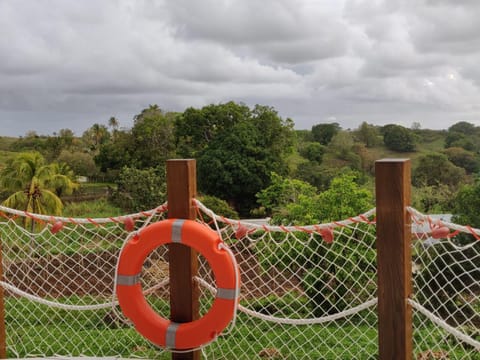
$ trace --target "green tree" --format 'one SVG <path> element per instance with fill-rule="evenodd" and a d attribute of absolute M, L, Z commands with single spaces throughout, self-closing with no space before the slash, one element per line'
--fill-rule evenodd
<path fill-rule="evenodd" d="M 412 204 L 415 209 L 425 213 L 447 213 L 451 211 L 453 207 L 455 192 L 453 188 L 445 184 L 427 186 L 414 187 L 412 193 Z"/>
<path fill-rule="evenodd" d="M 414 185 L 418 187 L 427 186 L 437 186 L 441 184 L 444 184 L 454 188 L 464 181 L 465 175 L 465 170 L 455 165 L 449 161 L 446 155 L 439 153 L 429 153 L 418 158 L 418 164 L 414 169 L 412 175 L 412 181 Z"/>
<path fill-rule="evenodd" d="M 445 138 L 445 148 L 456 147 L 460 147 L 468 151 L 476 152 L 480 150 L 480 128 L 470 123 L 462 121 L 455 124 L 448 128 L 446 137 Z"/>
<path fill-rule="evenodd" d="M 118 119 L 117 121 L 116 117 L 113 116 L 109 118 L 108 125 L 112 128 L 112 132 L 116 132 L 114 131 L 118 130 L 119 124 Z"/>
<path fill-rule="evenodd" d="M 49 164 L 52 170 L 52 176 L 50 180 L 46 181 L 46 184 L 55 191 L 56 194 L 59 198 L 63 195 L 69 195 L 78 188 L 78 184 L 75 183 L 76 177 L 75 173 L 69 166 L 69 165 L 63 162 L 56 162 Z"/>
<path fill-rule="evenodd" d="M 185 157 L 197 157 L 198 153 L 204 149 L 215 137 L 227 131 L 238 123 L 245 121 L 252 117 L 251 110 L 244 104 L 238 104 L 234 102 L 228 102 L 228 103 L 216 105 L 212 104 L 199 109 L 189 108 L 179 115 L 176 121 L 175 131 L 175 135 L 177 150 L 180 156 Z"/>
<path fill-rule="evenodd" d="M 461 133 L 465 135 L 470 135 L 475 133 L 476 132 L 476 128 L 474 124 L 465 121 L 461 121 L 456 123 L 448 128 L 448 132 L 459 133 Z"/>
<path fill-rule="evenodd" d="M 342 219 L 357 215 L 373 207 L 372 194 L 366 189 L 360 187 L 357 181 L 359 177 L 357 173 L 351 172 L 336 177 L 331 181 L 329 189 L 315 196 L 304 194 L 297 199 L 299 200 L 286 205 L 286 212 L 288 215 L 285 219 L 290 223 L 300 225 L 315 223 L 328 222 Z"/>
<path fill-rule="evenodd" d="M 358 140 L 364 143 L 367 148 L 370 148 L 375 146 L 379 144 L 380 143 L 379 139 L 379 135 L 377 130 L 376 127 L 365 122 L 362 122 L 362 123 L 359 127 L 355 132 L 355 135 Z"/>
<path fill-rule="evenodd" d="M 315 187 L 319 190 L 323 190 L 327 188 L 330 181 L 334 176 L 333 172 L 328 172 L 324 165 L 315 161 L 306 161 L 297 165 L 297 169 L 293 172 L 292 176 L 297 179 L 301 180 Z M 335 171 L 336 174 L 336 168 Z"/>
<path fill-rule="evenodd" d="M 313 139 L 323 145 L 328 145 L 332 139 L 341 129 L 340 125 L 337 123 L 324 123 L 322 124 L 318 124 L 313 126 L 311 130 Z"/>
<path fill-rule="evenodd" d="M 384 141 L 385 146 L 391 150 L 401 152 L 410 152 L 415 151 L 415 136 L 412 130 L 399 125 L 390 124 L 383 127 L 383 131 Z"/>
<path fill-rule="evenodd" d="M 295 203 L 299 200 L 300 196 L 312 197 L 316 195 L 317 189 L 313 186 L 307 183 L 297 179 L 285 178 L 272 171 L 270 185 L 256 194 L 257 200 L 267 216 L 274 216 L 273 222 L 278 224 L 283 223 L 285 213 L 284 211 L 289 204 Z"/>
<path fill-rule="evenodd" d="M 13 192 L 3 203 L 6 206 L 22 210 L 33 213 L 58 215 L 62 212 L 63 205 L 60 199 L 55 192 L 60 191 L 65 194 L 71 194 L 75 187 L 75 184 L 68 175 L 62 174 L 58 165 L 53 164 L 47 165 L 42 155 L 36 151 L 32 153 L 21 153 L 13 159 L 7 163 L 6 167 L 1 172 L 0 183 L 2 187 Z"/>
<path fill-rule="evenodd" d="M 101 124 L 95 123 L 88 129 L 83 133 L 82 138 L 88 149 L 90 151 L 95 154 L 97 154 L 101 145 L 107 142 L 110 138 L 110 134 L 106 126 Z"/>
<path fill-rule="evenodd" d="M 117 188 L 112 192 L 111 199 L 112 203 L 125 211 L 130 212 L 146 210 L 154 208 L 160 205 L 166 201 L 166 178 L 164 165 L 156 168 L 140 169 L 124 167 L 120 172 L 116 182 Z"/>
<path fill-rule="evenodd" d="M 475 228 L 480 228 L 480 179 L 478 176 L 472 184 L 464 185 L 460 188 L 455 197 L 453 211 L 455 215 L 453 221 L 462 224 L 469 225 Z"/>
<path fill-rule="evenodd" d="M 265 266 L 280 266 L 293 271 L 298 271 L 302 279 L 302 285 L 309 298 L 312 309 L 318 316 L 341 310 L 347 306 L 354 287 L 359 284 L 363 285 L 356 290 L 358 298 L 366 298 L 370 293 L 375 276 L 374 259 L 375 259 L 374 236 L 364 236 L 368 229 L 359 224 L 355 232 L 347 228 L 343 229 L 336 242 L 341 243 L 351 242 L 351 246 L 346 247 L 327 244 L 319 235 L 311 236 L 304 234 L 295 235 L 305 241 L 306 245 L 298 242 L 283 242 L 274 238 L 263 245 L 258 250 Z M 364 212 L 373 207 L 372 193 L 358 185 L 358 176 L 351 172 L 334 178 L 329 189 L 320 193 L 315 193 L 315 189 L 309 185 L 298 181 L 276 177 L 270 187 L 259 193 L 259 202 L 267 208 L 276 208 L 271 220 L 276 224 L 307 225 L 341 220 Z M 335 261 L 347 257 L 350 261 L 340 266 Z M 296 269 L 292 263 L 292 259 L 301 266 Z M 274 260 L 263 254 L 273 254 Z M 280 199 L 278 204 L 274 203 L 276 199 Z M 366 287 L 362 284 L 371 284 Z M 262 248 L 268 246 L 268 250 Z"/>
<path fill-rule="evenodd" d="M 444 154 L 447 155 L 448 160 L 452 162 L 453 164 L 466 170 L 467 174 L 477 173 L 480 169 L 480 159 L 479 155 L 460 147 L 451 147 L 453 148 L 448 148 L 443 151 Z"/>
<path fill-rule="evenodd" d="M 101 172 L 108 175 L 106 180 L 113 182 L 120 171 L 123 167 L 141 167 L 134 158 L 135 144 L 133 136 L 130 131 L 125 131 L 119 130 L 112 139 L 113 140 L 101 145 L 99 152 L 94 158 L 95 164 L 99 167 Z"/>
<path fill-rule="evenodd" d="M 83 152 L 77 151 L 72 152 L 67 150 L 63 150 L 58 157 L 57 160 L 60 163 L 66 163 L 72 170 L 76 175 L 82 176 L 86 176 L 91 178 L 95 178 L 97 176 L 98 170 L 94 160 L 91 154 Z"/>
<path fill-rule="evenodd" d="M 270 174 L 273 170 L 284 175 L 288 170 L 286 156 L 292 152 L 294 138 L 293 123 L 290 119 L 281 119 L 273 108 L 257 105 L 247 113 L 241 105 L 237 107 L 229 102 L 228 109 L 237 109 L 246 116 L 236 119 L 230 118 L 222 123 L 224 127 L 222 131 L 215 130 L 215 134 L 197 155 L 198 161 L 198 178 L 199 188 L 203 193 L 225 199 L 242 215 L 248 215 L 255 204 L 255 194 L 269 184 Z M 208 106 L 209 112 L 213 109 Z M 223 109 L 225 105 L 219 105 Z"/>
<path fill-rule="evenodd" d="M 28 131 L 25 136 L 18 139 L 11 145 L 11 150 L 18 152 L 35 151 L 40 152 L 44 151 L 45 147 L 46 139 L 48 139 L 44 136 L 40 136 L 34 131 Z"/>
<path fill-rule="evenodd" d="M 322 163 L 322 158 L 323 156 L 326 151 L 326 147 L 317 142 L 307 142 L 300 145 L 299 151 L 300 155 L 310 161 L 314 161 L 318 163 Z"/>
<path fill-rule="evenodd" d="M 135 159 L 136 167 L 143 168 L 155 167 L 164 163 L 169 158 L 173 157 L 175 153 L 174 126 L 175 120 L 175 114 L 171 113 L 165 113 L 156 105 L 150 105 L 150 107 L 144 110 L 139 114 L 135 116 L 132 132 L 133 140 L 134 144 L 132 157 Z"/>
<path fill-rule="evenodd" d="M 331 140 L 326 152 L 329 159 L 334 158 L 343 162 L 342 167 L 347 166 L 351 168 L 356 170 L 360 170 L 361 166 L 361 159 L 358 154 L 354 151 L 355 143 L 353 137 L 351 133 L 346 131 L 339 131 Z"/>

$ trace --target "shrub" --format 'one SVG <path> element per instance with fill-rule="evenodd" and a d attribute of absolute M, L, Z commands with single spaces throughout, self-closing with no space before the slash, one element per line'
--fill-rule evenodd
<path fill-rule="evenodd" d="M 412 130 L 406 128 L 402 126 L 390 124 L 391 125 L 386 125 L 383 129 L 384 138 L 384 142 L 385 146 L 391 150 L 401 152 L 408 152 L 415 151 L 415 136 Z"/>

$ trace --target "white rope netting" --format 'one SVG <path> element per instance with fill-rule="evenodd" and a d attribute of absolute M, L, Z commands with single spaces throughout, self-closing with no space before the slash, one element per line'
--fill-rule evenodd
<path fill-rule="evenodd" d="M 199 221 L 206 223 L 219 232 L 235 257 L 240 269 L 241 291 L 236 320 L 217 340 L 202 349 L 205 359 L 374 359 L 378 353 L 376 293 L 375 209 L 353 218 L 330 223 L 305 226 L 271 226 L 267 222 L 239 221 L 218 216 L 195 199 Z M 111 356 L 168 359 L 171 353 L 157 348 L 141 337 L 119 311 L 114 292 L 115 272 L 118 256 L 124 243 L 134 234 L 150 223 L 164 219 L 167 208 L 165 204 L 153 210 L 114 218 L 96 219 L 74 219 L 35 215 L 1 207 L 0 234 L 3 259 L 4 279 L 0 284 L 5 292 L 5 298 L 8 357 L 86 356 L 107 357 Z M 414 309 L 414 342 L 416 355 L 445 352 L 452 359 L 474 358 L 478 355 L 479 279 L 479 240 L 454 241 L 461 232 L 472 234 L 478 230 L 447 223 L 438 223 L 410 208 L 414 225 L 413 258 L 415 296 L 410 301 Z M 169 315 L 168 250 L 161 246 L 145 260 L 142 275 L 142 287 L 150 305 L 165 318 Z M 207 262 L 200 256 L 199 274 L 195 279 L 200 288 L 200 313 L 204 314 L 210 307 L 216 291 L 214 279 Z M 444 225 L 450 229 L 447 238 L 431 240 L 432 231 Z M 35 220 L 35 227 L 24 230 L 26 218 Z"/>
<path fill-rule="evenodd" d="M 412 264 L 414 295 L 409 301 L 414 310 L 414 343 L 418 352 L 425 354 L 429 352 L 450 359 L 480 359 L 480 243 L 479 238 L 480 230 L 466 226 L 458 225 L 448 221 L 452 216 L 442 216 L 424 215 L 415 210 L 410 208 L 413 232 L 412 243 Z"/>

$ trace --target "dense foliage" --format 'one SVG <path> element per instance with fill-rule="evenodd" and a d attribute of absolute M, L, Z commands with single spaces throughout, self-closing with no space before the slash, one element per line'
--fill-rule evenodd
<path fill-rule="evenodd" d="M 115 117 L 110 117 L 105 124 L 95 123 L 78 138 L 70 129 L 62 129 L 50 136 L 40 135 L 33 131 L 20 138 L 1 141 L 1 149 L 5 152 L 0 159 L 0 168 L 6 168 L 8 159 L 23 151 L 36 151 L 42 155 L 46 164 L 58 163 L 59 170 L 66 164 L 73 173 L 94 182 L 109 182 L 116 202 L 126 209 L 145 207 L 163 199 L 162 183 L 147 187 L 143 178 L 139 182 L 131 181 L 128 186 L 136 190 L 126 191 L 127 178 L 137 170 L 148 178 L 157 174 L 167 158 L 195 158 L 197 162 L 198 188 L 200 195 L 209 195 L 224 200 L 243 216 L 270 216 L 290 222 L 304 221 L 308 216 L 294 209 L 294 205 L 278 202 L 274 208 L 258 205 L 256 196 L 275 182 L 272 173 L 294 184 L 304 183 L 319 193 L 327 191 L 335 178 L 356 171 L 357 182 L 365 189 L 373 190 L 374 161 L 382 157 L 402 156 L 406 150 L 412 158 L 413 205 L 422 211 L 450 212 L 459 198 L 456 194 L 462 186 L 471 182 L 480 169 L 480 127 L 467 122 L 458 122 L 446 130 L 421 129 L 420 123 L 413 123 L 411 129 L 392 124 L 381 127 L 362 122 L 357 129 L 343 130 L 338 123 L 317 123 L 309 130 L 293 130 L 293 120 L 281 118 L 273 107 L 258 105 L 251 107 L 241 103 L 228 102 L 196 108 L 191 107 L 182 112 L 166 112 L 153 103 L 134 116 L 132 128 L 122 127 Z M 4 184 L 0 189 L 3 200 L 13 194 Z M 313 210 L 305 210 L 311 220 L 317 218 Z M 59 187 L 54 192 L 62 197 L 67 194 Z M 150 182 L 162 182 L 165 178 L 161 177 Z M 307 209 L 307 203 L 297 207 Z M 125 168 L 132 172 L 127 177 Z"/>
<path fill-rule="evenodd" d="M 166 201 L 165 167 L 160 166 L 157 168 L 139 169 L 126 167 L 122 168 L 116 181 L 117 187 L 113 192 L 111 199 L 113 204 L 128 212 L 135 212 L 154 208 L 160 205 Z"/>
<path fill-rule="evenodd" d="M 392 124 L 386 125 L 383 129 L 384 143 L 386 147 L 394 151 L 403 152 L 410 152 L 415 150 L 415 137 L 413 131 L 402 126 Z"/>
<path fill-rule="evenodd" d="M 60 215 L 64 206 L 59 197 L 63 194 L 71 194 L 76 185 L 72 179 L 72 173 L 68 166 L 55 163 L 47 164 L 43 156 L 37 152 L 20 153 L 15 157 L 9 160 L 6 165 L 1 171 L 0 176 L 0 186 L 5 189 L 12 192 L 3 202 L 4 206 L 20 209 L 32 213 Z M 29 218 L 25 218 L 25 226 L 29 222 Z"/>

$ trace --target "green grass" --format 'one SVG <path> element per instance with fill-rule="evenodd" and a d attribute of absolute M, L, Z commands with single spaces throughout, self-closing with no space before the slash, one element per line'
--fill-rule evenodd
<path fill-rule="evenodd" d="M 88 201 L 76 202 L 68 203 L 65 207 L 63 212 L 63 216 L 67 217 L 96 218 L 113 217 L 118 216 L 124 214 L 120 208 L 114 206 L 105 199 L 98 199 L 100 200 Z"/>
<path fill-rule="evenodd" d="M 412 168 L 413 169 L 418 165 L 419 158 L 431 152 L 442 152 L 444 149 L 444 136 L 440 133 L 421 141 L 417 143 L 416 151 L 412 152 L 398 152 L 390 150 L 383 145 L 379 145 L 368 149 L 369 154 L 371 159 L 376 160 L 387 158 L 392 158 L 396 159 L 401 158 L 407 158 L 411 160 Z"/>
<path fill-rule="evenodd" d="M 9 151 L 4 150 L 0 150 L 0 169 L 3 168 L 8 161 L 17 155 L 17 153 Z"/>
<path fill-rule="evenodd" d="M 11 145 L 18 140 L 18 138 L 12 137 L 0 136 L 0 150 L 9 150 L 11 149 Z"/>
<path fill-rule="evenodd" d="M 8 357 L 23 357 L 33 354 L 44 356 L 62 355 L 112 356 L 135 357 L 155 359 L 170 359 L 170 353 L 159 350 L 135 332 L 132 327 L 113 327 L 103 320 L 110 310 L 84 311 L 66 311 L 35 304 L 27 300 L 10 297 L 6 298 L 7 350 Z M 259 354 L 266 349 L 274 349 L 283 355 L 282 359 L 323 359 L 327 360 L 348 359 L 376 359 L 378 350 L 376 324 L 375 319 L 338 321 L 322 325 L 313 325 L 291 326 L 268 323 L 239 313 L 235 327 L 232 332 L 219 338 L 205 349 L 208 359 L 237 359 L 242 360 L 261 359 Z M 449 343 L 445 334 L 436 328 L 423 328 L 414 330 L 415 343 L 422 343 L 421 348 L 414 349 L 416 353 L 428 350 L 437 351 L 443 349 L 449 351 L 451 359 L 480 359 L 480 354 L 465 347 Z M 94 303 L 96 299 L 85 297 L 71 297 L 61 302 L 76 304 Z M 156 299 L 152 305 L 156 308 L 164 308 L 168 306 L 165 300 Z M 97 298 L 96 302 L 106 301 Z"/>

